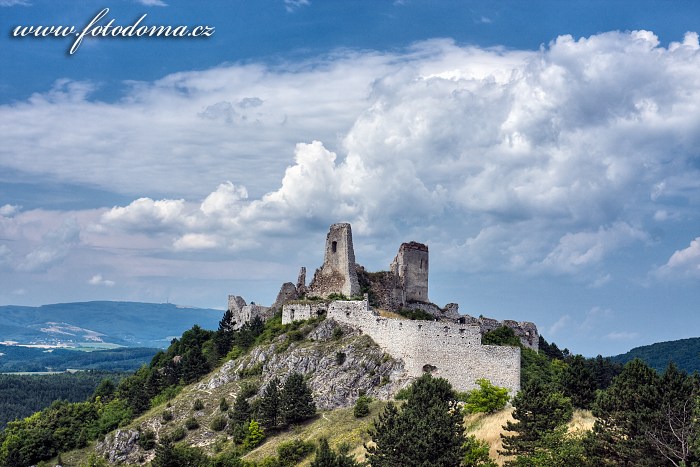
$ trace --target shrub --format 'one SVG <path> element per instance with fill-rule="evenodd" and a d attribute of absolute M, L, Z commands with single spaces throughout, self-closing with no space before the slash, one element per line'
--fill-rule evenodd
<path fill-rule="evenodd" d="M 220 401 L 219 407 L 221 412 L 227 412 L 229 409 L 229 405 L 225 397 L 222 397 Z"/>
<path fill-rule="evenodd" d="M 200 426 L 198 421 L 193 417 L 190 417 L 185 420 L 185 427 L 189 430 L 194 430 L 198 428 Z"/>
<path fill-rule="evenodd" d="M 171 432 L 167 438 L 170 440 L 174 442 L 179 441 L 185 438 L 186 436 L 186 432 L 185 428 L 180 426 Z"/>
<path fill-rule="evenodd" d="M 481 388 L 470 391 L 463 395 L 463 399 L 465 403 L 465 413 L 493 413 L 505 407 L 509 399 L 508 389 L 492 385 L 487 379 L 478 379 L 476 382 Z"/>
<path fill-rule="evenodd" d="M 156 435 L 154 431 L 149 429 L 141 432 L 138 440 L 138 443 L 141 448 L 145 450 L 150 450 L 155 448 L 156 444 Z"/>
<path fill-rule="evenodd" d="M 334 340 L 340 340 L 342 337 L 344 333 L 341 327 L 339 326 L 337 327 L 335 327 L 333 331 L 332 336 Z"/>
<path fill-rule="evenodd" d="M 254 395 L 258 392 L 259 388 L 259 384 L 251 381 L 246 381 L 241 384 L 240 391 L 240 396 L 247 399 Z"/>
<path fill-rule="evenodd" d="M 395 400 L 407 400 L 409 397 L 411 393 L 411 386 L 410 386 L 403 388 L 396 393 L 394 397 Z"/>
<path fill-rule="evenodd" d="M 218 431 L 223 431 L 226 427 L 227 423 L 226 418 L 220 415 L 213 418 L 210 424 L 210 428 L 215 431 L 220 432 Z"/>
<path fill-rule="evenodd" d="M 263 366 L 261 362 L 254 365 L 247 367 L 239 371 L 239 378 L 243 379 L 244 378 L 261 375 L 263 371 Z"/>
<path fill-rule="evenodd" d="M 420 320 L 435 321 L 435 316 L 423 310 L 419 309 L 400 309 L 398 312 L 400 315 L 411 320 Z"/>
<path fill-rule="evenodd" d="M 173 415 L 171 411 L 169 410 L 165 410 L 162 414 L 162 420 L 167 423 L 168 422 L 173 420 Z"/>
<path fill-rule="evenodd" d="M 280 465 L 284 467 L 296 465 L 315 450 L 315 444 L 312 442 L 307 442 L 300 439 L 295 439 L 293 440 L 287 441 L 280 444 L 277 449 L 278 456 Z"/>
<path fill-rule="evenodd" d="M 355 404 L 353 413 L 356 418 L 361 418 L 366 416 L 370 413 L 369 404 L 371 402 L 371 398 L 369 396 L 361 395 L 357 400 Z"/>
<path fill-rule="evenodd" d="M 204 405 L 201 399 L 196 399 L 193 405 L 193 410 L 197 411 L 202 410 L 204 409 Z"/>
<path fill-rule="evenodd" d="M 341 365 L 345 362 L 346 358 L 346 354 L 343 352 L 338 351 L 337 353 L 336 351 L 335 360 L 337 365 Z"/>

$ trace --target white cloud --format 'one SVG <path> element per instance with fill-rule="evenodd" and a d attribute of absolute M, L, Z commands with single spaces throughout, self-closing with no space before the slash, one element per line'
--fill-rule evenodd
<path fill-rule="evenodd" d="M 167 4 L 161 0 L 134 0 L 138 3 L 142 4 L 146 6 L 159 6 L 163 7 L 168 5 Z"/>
<path fill-rule="evenodd" d="M 696 278 L 700 277 L 700 236 L 691 241 L 687 248 L 680 250 L 676 250 L 665 265 L 657 269 L 657 276 L 662 277 L 687 277 Z"/>
<path fill-rule="evenodd" d="M 617 341 L 631 341 L 637 339 L 639 336 L 639 334 L 635 332 L 623 331 L 616 331 L 608 333 L 604 336 L 606 340 Z"/>
<path fill-rule="evenodd" d="M 113 287 L 115 284 L 115 282 L 111 280 L 104 279 L 102 275 L 101 274 L 97 274 L 93 276 L 88 280 L 88 284 L 92 285 L 99 286 Z"/>
<path fill-rule="evenodd" d="M 609 253 L 636 241 L 643 241 L 648 237 L 644 232 L 625 223 L 618 223 L 608 228 L 600 226 L 596 232 L 588 232 L 568 233 L 561 237 L 558 244 L 554 249 L 543 261 L 543 266 L 554 271 L 573 273 L 583 267 L 600 263 Z"/>
<path fill-rule="evenodd" d="M 560 331 L 568 327 L 571 321 L 571 317 L 568 315 L 563 315 L 552 325 L 550 326 L 549 331 L 550 336 L 554 336 Z"/>
<path fill-rule="evenodd" d="M 409 231 L 450 253 L 459 267 L 471 271 L 515 271 L 580 276 L 597 288 L 612 280 L 605 262 L 624 249 L 648 243 L 647 221 L 681 220 L 695 215 L 690 208 L 700 201 L 697 149 L 700 145 L 700 55 L 695 34 L 665 49 L 650 32 L 611 32 L 577 40 L 565 35 L 536 52 L 458 46 L 447 40 L 430 40 L 396 53 L 342 51 L 300 63 L 225 65 L 210 70 L 172 74 L 152 83 L 129 83 L 123 98 L 113 103 L 98 102 L 91 97 L 99 90 L 89 83 L 59 81 L 53 90 L 0 108 L 3 165 L 9 168 L 142 197 L 94 215 L 93 225 L 81 223 L 83 234 L 95 247 L 174 255 L 191 251 L 258 254 L 269 259 L 280 252 L 268 247 L 278 236 L 301 238 L 339 220 L 352 221 L 355 233 L 367 237 L 397 236 Z M 0 218 L 0 230 L 20 236 L 30 225 Z M 60 115 L 83 115 L 79 134 Z M 37 250 L 41 235 L 31 237 Z"/>
<path fill-rule="evenodd" d="M 22 6 L 29 6 L 32 4 L 27 0 L 0 0 L 0 7 Z"/>
<path fill-rule="evenodd" d="M 41 272 L 47 270 L 67 257 L 72 247 L 79 243 L 80 228 L 75 218 L 69 218 L 64 221 L 62 225 L 56 229 L 48 232 L 43 238 L 39 246 L 27 253 L 17 266 L 17 270 L 25 272 Z"/>
<path fill-rule="evenodd" d="M 309 6 L 311 4 L 309 0 L 284 0 L 284 2 L 285 8 L 287 12 L 292 12 L 299 8 Z"/>
<path fill-rule="evenodd" d="M 19 210 L 19 206 L 7 204 L 0 206 L 0 216 L 8 217 L 13 215 L 14 214 Z"/>

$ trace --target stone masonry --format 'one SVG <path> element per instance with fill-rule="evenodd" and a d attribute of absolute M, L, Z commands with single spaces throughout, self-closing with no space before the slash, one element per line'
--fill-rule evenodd
<path fill-rule="evenodd" d="M 428 370 L 435 376 L 446 378 L 459 392 L 477 388 L 476 380 L 482 378 L 487 379 L 497 386 L 506 387 L 514 394 L 520 389 L 520 349 L 516 347 L 482 345 L 480 326 L 473 324 L 462 324 L 450 322 L 411 320 L 401 320 L 381 317 L 370 308 L 366 297 L 363 301 L 334 301 L 328 304 L 286 304 L 283 309 L 283 323 L 304 319 L 325 311 L 328 318 L 356 327 L 369 336 L 385 351 L 395 358 L 403 360 L 408 376 L 419 377 Z"/>
<path fill-rule="evenodd" d="M 323 265 L 316 271 L 307 291 L 307 295 L 325 298 L 334 293 L 341 294 L 350 297 L 360 294 L 360 288 L 357 277 L 351 227 L 349 223 L 338 223 L 331 225 L 327 237 Z"/>
<path fill-rule="evenodd" d="M 229 295 L 228 300 L 228 308 L 233 314 L 233 318 L 232 320 L 234 324 L 233 329 L 239 329 L 247 322 L 251 321 L 257 317 L 259 317 L 264 321 L 271 318 L 274 314 L 274 308 L 253 304 L 247 304 L 241 296 Z"/>

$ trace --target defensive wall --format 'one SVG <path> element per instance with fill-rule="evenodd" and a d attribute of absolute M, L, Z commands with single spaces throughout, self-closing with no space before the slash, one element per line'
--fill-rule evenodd
<path fill-rule="evenodd" d="M 481 328 L 477 325 L 432 321 L 404 320 L 381 317 L 370 309 L 366 298 L 361 301 L 337 301 L 315 304 L 293 303 L 283 306 L 283 323 L 314 317 L 325 311 L 328 318 L 356 327 L 369 336 L 385 351 L 394 357 L 403 360 L 409 376 L 419 377 L 428 370 L 435 376 L 446 378 L 458 391 L 466 391 L 478 387 L 474 381 L 483 378 L 498 386 L 508 388 L 513 395 L 520 389 L 520 349 L 516 347 L 481 345 Z"/>

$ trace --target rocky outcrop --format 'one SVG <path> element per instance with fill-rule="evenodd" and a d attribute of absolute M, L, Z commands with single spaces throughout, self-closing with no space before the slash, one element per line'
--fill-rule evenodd
<path fill-rule="evenodd" d="M 96 452 L 110 463 L 135 463 L 141 461 L 140 457 L 137 452 L 137 444 L 140 434 L 138 430 L 125 430 L 119 429 L 114 432 L 107 435 L 104 441 L 97 444 L 95 448 Z"/>
<path fill-rule="evenodd" d="M 260 393 L 272 377 L 278 376 L 282 379 L 291 372 L 297 372 L 305 375 L 319 410 L 328 410 L 353 405 L 361 393 L 381 399 L 389 399 L 397 391 L 408 384 L 410 380 L 405 373 L 402 362 L 394 359 L 384 352 L 369 338 L 353 327 L 328 319 L 313 329 L 300 329 L 301 333 L 307 333 L 305 340 L 298 342 L 288 342 L 289 336 L 282 336 L 270 345 L 255 348 L 249 355 L 227 363 L 207 380 L 198 385 L 204 390 L 212 390 L 240 379 L 241 375 L 249 373 L 257 365 L 262 370 Z M 279 351 L 285 346 L 289 346 L 284 352 Z"/>

